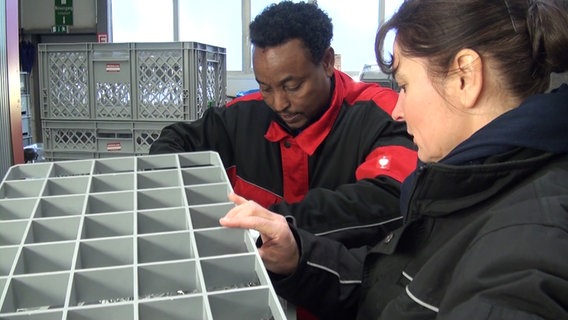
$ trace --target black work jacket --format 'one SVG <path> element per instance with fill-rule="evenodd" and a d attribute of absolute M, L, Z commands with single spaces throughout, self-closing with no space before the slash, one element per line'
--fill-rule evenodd
<path fill-rule="evenodd" d="M 334 86 L 329 106 L 323 115 L 299 133 L 290 131 L 257 93 L 233 100 L 227 107 L 209 108 L 198 121 L 172 124 L 163 129 L 159 138 L 151 145 L 150 154 L 212 150 L 218 152 L 223 162 L 235 193 L 289 217 L 297 225 L 311 232 L 339 240 L 351 247 L 375 241 L 376 229 L 384 233 L 393 224 L 400 225 L 401 219 L 399 205 L 400 183 L 416 167 L 416 152 L 404 124 L 393 120 L 390 114 L 397 100 L 396 92 L 375 84 L 356 82 L 344 73 L 336 70 L 333 78 Z"/>
<path fill-rule="evenodd" d="M 568 131 L 565 126 L 568 115 L 568 86 L 564 85 L 555 93 L 535 96 L 528 99 L 517 108 L 502 115 L 481 129 L 457 147 L 442 162 L 421 165 L 403 184 L 401 204 L 405 219 L 404 226 L 385 236 L 374 248 L 348 249 L 339 243 L 312 235 L 300 229 L 292 228 L 301 251 L 300 262 L 294 274 L 283 276 L 270 274 L 277 292 L 289 301 L 302 306 L 325 319 L 384 319 L 388 320 L 449 319 L 498 319 L 511 320 L 548 319 L 568 319 L 568 159 Z"/>
<path fill-rule="evenodd" d="M 483 165 L 484 168 L 429 165 L 421 169 L 409 206 L 409 214 L 420 212 L 370 250 L 349 250 L 334 241 L 327 241 L 298 229 L 293 229 L 302 250 L 300 266 L 293 275 L 286 277 L 271 274 L 277 292 L 289 301 L 302 306 L 325 319 L 568 319 L 568 260 L 564 253 L 568 252 L 568 158 L 543 153 L 533 157 L 504 164 Z"/>

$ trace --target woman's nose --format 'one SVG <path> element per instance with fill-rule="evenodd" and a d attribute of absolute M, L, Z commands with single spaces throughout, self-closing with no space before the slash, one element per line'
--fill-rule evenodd
<path fill-rule="evenodd" d="M 401 98 L 399 95 L 399 97 L 396 104 L 394 109 L 393 110 L 391 115 L 394 120 L 399 121 L 404 121 L 404 115 L 402 105 Z"/>

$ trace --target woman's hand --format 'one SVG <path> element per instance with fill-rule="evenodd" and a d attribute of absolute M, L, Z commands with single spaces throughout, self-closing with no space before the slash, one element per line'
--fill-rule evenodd
<path fill-rule="evenodd" d="M 276 274 L 287 275 L 292 273 L 296 270 L 299 259 L 299 252 L 298 247 L 292 232 L 284 216 L 270 211 L 253 201 L 252 202 L 231 192 L 229 199 L 236 204 L 236 207 L 230 210 L 224 217 L 219 220 L 221 225 L 227 227 L 236 228 L 253 229 L 259 232 L 263 243 L 259 249 L 259 253 L 267 269 Z"/>

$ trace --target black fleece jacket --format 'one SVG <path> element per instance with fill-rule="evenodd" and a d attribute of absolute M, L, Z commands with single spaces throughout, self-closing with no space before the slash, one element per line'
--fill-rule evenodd
<path fill-rule="evenodd" d="M 566 127 L 568 116 L 568 86 L 562 86 L 556 93 L 533 96 L 525 101 L 517 108 L 500 116 L 461 144 L 439 163 L 422 164 L 404 183 L 402 205 L 405 217 L 404 225 L 387 236 L 374 247 L 349 250 L 338 243 L 311 235 L 299 229 L 293 230 L 301 249 L 300 263 L 295 273 L 286 277 L 272 275 L 277 293 L 325 319 L 568 319 L 568 260 L 564 253 L 568 252 L 568 131 Z"/>

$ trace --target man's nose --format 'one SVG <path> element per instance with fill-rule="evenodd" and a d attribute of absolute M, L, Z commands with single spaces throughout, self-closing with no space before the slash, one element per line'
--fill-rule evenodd
<path fill-rule="evenodd" d="M 273 105 L 274 111 L 279 112 L 281 112 L 285 110 L 289 107 L 290 103 L 290 102 L 286 93 L 282 90 L 276 90 L 273 97 Z"/>

